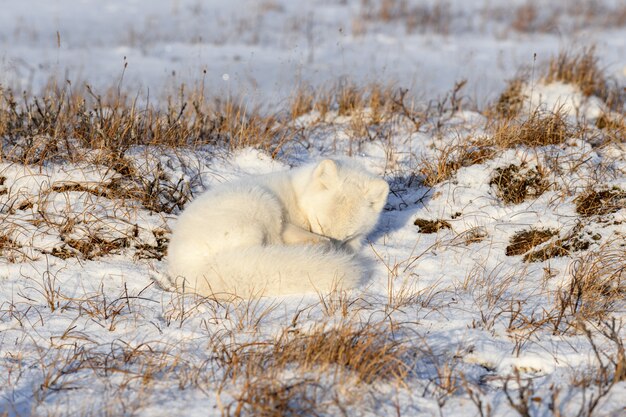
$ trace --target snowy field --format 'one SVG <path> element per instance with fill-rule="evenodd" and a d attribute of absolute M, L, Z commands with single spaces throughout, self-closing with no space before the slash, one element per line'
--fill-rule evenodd
<path fill-rule="evenodd" d="M 130 415 L 151 416 L 626 416 L 626 5 L 619 1 L 449 0 L 179 1 L 34 0 L 3 3 L 0 27 L 0 416 Z M 373 270 L 364 287 L 349 292 L 221 302 L 162 288 L 170 229 L 184 205 L 212 185 L 240 177 L 284 170 L 324 156 L 349 156 L 389 181 L 391 192 L 378 226 L 362 249 Z"/>

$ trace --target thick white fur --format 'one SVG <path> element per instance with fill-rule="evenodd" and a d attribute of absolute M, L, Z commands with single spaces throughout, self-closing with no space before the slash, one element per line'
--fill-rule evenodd
<path fill-rule="evenodd" d="M 174 228 L 168 251 L 168 273 L 178 289 L 222 298 L 229 294 L 235 294 L 246 298 L 259 295 L 278 295 L 302 293 L 315 291 L 326 292 L 334 288 L 345 289 L 357 286 L 365 273 L 364 266 L 355 253 L 366 234 L 372 230 L 387 199 L 388 186 L 385 181 L 370 174 L 362 167 L 350 161 L 329 159 L 289 171 L 249 178 L 217 186 L 194 200 L 180 216 Z"/>

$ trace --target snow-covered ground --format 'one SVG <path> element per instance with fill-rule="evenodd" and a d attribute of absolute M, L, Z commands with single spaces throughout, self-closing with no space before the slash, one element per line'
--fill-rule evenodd
<path fill-rule="evenodd" d="M 626 286 L 626 129 L 615 128 L 611 141 L 597 122 L 604 114 L 623 122 L 624 107 L 609 109 L 600 97 L 585 97 L 575 85 L 539 80 L 543 63 L 561 50 L 595 45 L 601 68 L 623 88 L 626 72 L 626 8 L 619 2 L 487 1 L 193 1 L 106 1 L 35 0 L 3 4 L 0 16 L 0 87 L 37 91 L 50 79 L 86 82 L 103 89 L 121 84 L 126 91 L 148 90 L 167 95 L 181 84 L 204 84 L 212 97 L 240 96 L 280 108 L 300 83 L 321 86 L 341 81 L 390 83 L 409 88 L 418 102 L 434 101 L 461 79 L 469 79 L 462 93 L 477 105 L 431 111 L 420 126 L 398 116 L 372 128 L 373 139 L 355 138 L 355 121 L 367 123 L 369 114 L 306 113 L 291 123 L 307 133 L 307 146 L 292 145 L 275 160 L 262 150 L 244 149 L 131 147 L 124 155 L 142 179 L 164 191 L 159 210 L 131 197 L 136 186 L 95 157 L 27 166 L 5 157 L 0 163 L 0 415 L 280 415 L 280 410 L 291 409 L 293 415 L 509 416 L 626 415 L 626 374 L 622 374 Z M 319 156 L 352 155 L 389 181 L 392 191 L 378 227 L 362 250 L 372 263 L 372 276 L 365 287 L 343 296 L 307 295 L 226 303 L 170 292 L 155 284 L 164 274 L 167 237 L 179 211 L 175 204 L 180 183 L 190 197 L 229 179 L 286 169 Z M 485 103 L 495 100 L 521 67 L 533 67 L 530 84 L 523 86 L 522 120 L 527 109 L 561 110 L 569 126 L 587 129 L 571 129 L 561 143 L 503 148 L 465 165 L 432 187 L 424 185 L 426 161 L 437 161 L 446 149 L 475 140 L 478 147 L 492 139 Z M 319 328 L 341 328 L 347 325 L 375 327 L 387 341 L 399 344 L 396 360 L 403 365 L 402 378 L 375 378 L 364 381 L 353 375 L 356 364 L 300 369 L 297 364 L 254 363 L 245 352 L 263 351 Z M 509 201 L 497 187 L 505 171 L 539 179 L 520 201 Z M 519 231 L 544 230 L 549 236 L 514 255 L 511 240 Z M 256 399 L 250 388 L 275 379 L 283 390 L 266 390 Z M 582 289 L 571 281 L 596 274 L 595 282 Z M 414 221 L 435 221 L 434 234 Z M 594 190 L 601 203 L 582 199 Z M 252 405 L 265 402 L 264 414 Z M 11 138 L 3 138 L 3 156 Z"/>
<path fill-rule="evenodd" d="M 626 77 L 626 31 L 623 26 L 624 5 L 618 0 L 591 2 L 585 0 L 533 1 L 483 1 L 319 0 L 303 2 L 242 0 L 225 2 L 220 0 L 84 1 L 60 0 L 31 0 L 4 5 L 0 20 L 0 84 L 38 89 L 52 77 L 62 80 L 86 81 L 97 87 L 116 86 L 127 63 L 123 83 L 132 89 L 140 86 L 158 93 L 185 83 L 205 82 L 208 90 L 218 95 L 243 93 L 262 102 L 276 103 L 290 95 L 298 83 L 323 84 L 345 78 L 361 82 L 393 82 L 412 91 L 417 97 L 430 98 L 447 90 L 457 79 L 469 79 L 468 94 L 480 103 L 495 98 L 508 79 L 522 66 L 533 66 L 535 53 L 537 62 L 546 61 L 557 49 L 595 43 L 610 76 Z"/>

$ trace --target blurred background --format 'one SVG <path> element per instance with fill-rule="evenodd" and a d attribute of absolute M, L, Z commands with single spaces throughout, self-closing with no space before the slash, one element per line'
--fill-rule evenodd
<path fill-rule="evenodd" d="M 626 2 L 615 0 L 588 1 L 512 0 L 314 0 L 303 2 L 284 0 L 152 0 L 148 1 L 132 0 L 31 0 L 19 2 L 3 0 L 0 18 L 0 83 L 2 87 L 38 92 L 49 82 L 88 83 L 99 90 L 117 86 L 157 97 L 169 94 L 184 84 L 196 86 L 201 82 L 208 94 L 216 96 L 236 95 L 265 104 L 280 104 L 300 85 L 316 85 L 349 81 L 362 84 L 372 82 L 395 84 L 408 89 L 413 96 L 431 98 L 450 89 L 456 80 L 467 79 L 466 93 L 479 105 L 493 99 L 519 70 L 545 61 L 560 51 L 594 45 L 608 76 L 626 80 Z"/>

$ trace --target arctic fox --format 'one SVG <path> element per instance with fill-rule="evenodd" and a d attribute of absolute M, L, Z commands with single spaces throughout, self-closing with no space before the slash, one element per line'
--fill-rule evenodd
<path fill-rule="evenodd" d="M 173 229 L 167 257 L 169 278 L 178 289 L 221 298 L 231 294 L 247 298 L 262 295 L 281 295 L 352 288 L 358 285 L 364 274 L 364 266 L 355 253 L 365 235 L 373 229 L 387 199 L 389 187 L 385 181 L 369 173 L 361 166 L 351 161 L 328 159 L 288 171 L 253 177 L 219 185 L 194 200 L 182 213 Z"/>

